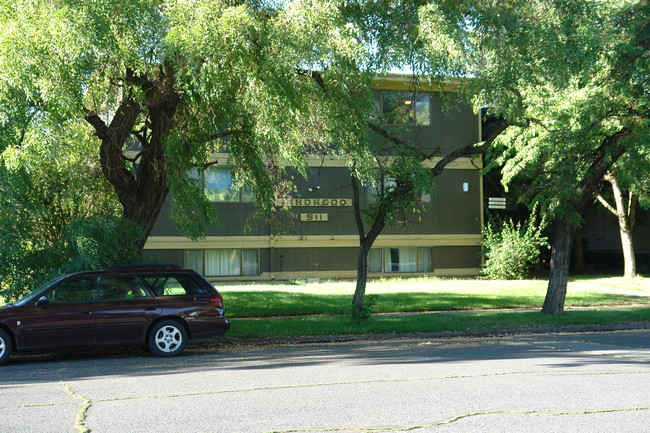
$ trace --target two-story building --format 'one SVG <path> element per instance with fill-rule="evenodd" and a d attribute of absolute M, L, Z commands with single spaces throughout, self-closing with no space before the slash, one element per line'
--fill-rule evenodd
<path fill-rule="evenodd" d="M 233 188 L 227 154 L 217 154 L 216 164 L 205 171 L 202 178 L 206 195 L 212 201 L 222 225 L 210 228 L 204 240 L 195 242 L 179 236 L 169 216 L 169 202 L 165 206 L 145 246 L 145 252 L 159 257 L 165 262 L 192 268 L 212 280 L 258 280 L 312 278 L 355 278 L 359 240 L 352 202 L 353 196 L 350 174 L 345 160 L 339 157 L 316 155 L 308 159 L 307 178 L 296 177 L 297 194 L 292 203 L 293 222 L 290 228 L 275 234 L 268 224 L 251 217 L 255 210 L 252 194 Z M 434 193 L 421 195 L 421 209 L 409 216 L 407 225 L 387 226 L 376 241 L 369 257 L 369 277 L 396 275 L 410 276 L 421 275 L 453 276 L 476 275 L 480 272 L 483 217 L 482 159 L 461 158 L 450 164 L 437 179 Z M 375 98 L 378 111 L 385 121 L 407 125 L 408 139 L 426 152 L 437 154 L 425 164 L 433 166 L 441 157 L 458 148 L 481 140 L 481 118 L 467 105 L 459 105 L 444 111 L 440 90 L 422 87 L 415 94 L 407 76 L 391 76 L 376 80 Z M 361 207 L 371 205 L 374 196 L 372 187 L 368 187 L 361 198 Z"/>

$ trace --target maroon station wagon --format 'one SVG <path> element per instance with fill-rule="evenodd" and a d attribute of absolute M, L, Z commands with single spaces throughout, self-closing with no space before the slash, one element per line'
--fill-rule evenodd
<path fill-rule="evenodd" d="M 64 349 L 138 345 L 146 345 L 157 356 L 175 356 L 183 351 L 189 339 L 206 338 L 225 334 L 230 327 L 230 321 L 225 317 L 222 297 L 210 283 L 194 271 L 171 266 L 126 266 L 102 270 L 63 275 L 15 303 L 0 307 L 0 364 L 6 362 L 12 352 L 40 352 Z"/>

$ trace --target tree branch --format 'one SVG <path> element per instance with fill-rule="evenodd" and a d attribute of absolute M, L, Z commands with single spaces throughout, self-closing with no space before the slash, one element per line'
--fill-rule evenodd
<path fill-rule="evenodd" d="M 360 200 L 359 181 L 354 174 L 351 177 L 352 188 L 353 192 L 353 202 L 355 219 L 360 239 L 360 244 L 363 243 L 365 236 L 365 227 L 361 215 L 360 204 Z"/>
<path fill-rule="evenodd" d="M 447 165 L 459 158 L 474 155 L 483 154 L 502 132 L 503 132 L 510 126 L 504 122 L 494 129 L 485 141 L 479 145 L 471 144 L 458 149 L 443 157 L 431 170 L 433 176 L 437 176 L 440 175 Z"/>
<path fill-rule="evenodd" d="M 615 208 L 608 202 L 606 200 L 600 193 L 595 194 L 597 200 L 610 212 L 615 215 L 617 215 L 617 212 Z"/>

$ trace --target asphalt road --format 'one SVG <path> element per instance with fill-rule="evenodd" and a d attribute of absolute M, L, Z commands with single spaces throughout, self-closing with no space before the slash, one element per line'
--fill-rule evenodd
<path fill-rule="evenodd" d="M 433 339 L 426 338 L 256 347 L 226 344 L 219 347 L 194 346 L 181 357 L 170 359 L 153 358 L 143 351 L 117 351 L 83 354 L 16 357 L 0 370 L 0 432 L 78 432 L 86 428 L 95 433 L 164 432 L 506 432 L 650 432 L 650 331 L 642 330 L 595 333 L 526 335 L 491 338 Z"/>

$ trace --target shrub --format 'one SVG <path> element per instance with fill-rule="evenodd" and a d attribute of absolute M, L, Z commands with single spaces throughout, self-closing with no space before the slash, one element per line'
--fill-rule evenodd
<path fill-rule="evenodd" d="M 531 217 L 522 224 L 522 222 L 515 223 L 510 219 L 503 221 L 492 221 L 483 229 L 485 264 L 482 272 L 490 279 L 502 279 L 509 280 L 526 278 L 529 274 L 530 268 L 538 262 L 540 248 L 548 245 L 547 239 L 542 233 L 547 224 L 544 218 L 537 224 L 534 208 Z"/>

